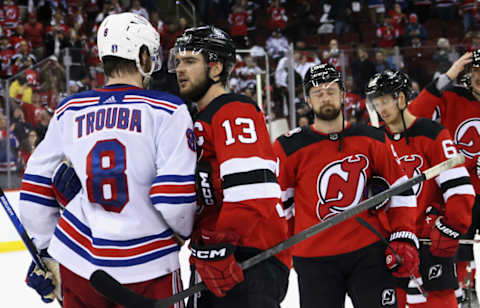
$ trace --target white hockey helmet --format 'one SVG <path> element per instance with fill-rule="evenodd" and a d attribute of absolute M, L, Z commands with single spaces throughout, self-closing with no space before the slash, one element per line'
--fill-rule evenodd
<path fill-rule="evenodd" d="M 102 22 L 97 33 L 97 43 L 100 59 L 103 63 L 103 57 L 108 56 L 113 56 L 135 61 L 138 69 L 143 76 L 148 76 L 155 71 L 160 70 L 162 62 L 160 43 L 160 37 L 158 33 L 148 20 L 141 16 L 130 12 L 113 14 L 106 17 Z M 140 50 L 143 45 L 147 47 L 152 60 L 152 65 L 149 72 L 144 72 L 140 64 Z"/>

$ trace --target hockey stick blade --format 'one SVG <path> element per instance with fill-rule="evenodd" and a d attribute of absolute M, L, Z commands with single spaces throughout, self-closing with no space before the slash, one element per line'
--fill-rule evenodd
<path fill-rule="evenodd" d="M 392 187 L 374 196 L 359 203 L 357 206 L 310 227 L 296 234 L 282 242 L 240 263 L 242 269 L 247 269 L 308 238 L 357 215 L 366 210 L 372 208 L 393 196 L 402 193 L 417 184 L 424 181 L 435 177 L 442 172 L 464 162 L 464 156 L 458 153 L 457 155 L 449 159 L 426 170 L 422 173 L 398 185 Z M 175 303 L 206 289 L 204 282 L 196 284 L 185 290 L 167 298 L 155 300 L 154 308 L 167 308 Z M 112 283 L 116 281 L 112 277 L 112 280 L 104 280 L 97 283 L 96 289 L 102 294 L 106 295 L 106 288 L 113 289 Z M 125 291 L 125 287 L 116 289 L 116 293 L 125 292 L 124 296 L 128 296 Z M 121 296 L 110 297 L 106 296 L 113 301 Z M 126 306 L 120 301 L 115 303 Z M 144 297 L 137 294 L 134 296 Z M 103 278 L 99 277 L 100 281 Z"/>

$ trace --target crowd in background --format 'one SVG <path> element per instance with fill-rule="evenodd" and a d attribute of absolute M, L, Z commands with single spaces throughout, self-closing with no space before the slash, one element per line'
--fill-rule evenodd
<path fill-rule="evenodd" d="M 446 71 L 456 58 L 466 50 L 480 49 L 478 0 L 438 0 L 434 1 L 380 0 L 256 0 L 197 0 L 193 2 L 197 9 L 199 24 L 212 24 L 229 31 L 239 49 L 252 49 L 249 54 L 239 53 L 230 86 L 232 91 L 250 96 L 257 101 L 256 74 L 265 74 L 266 60 L 270 67 L 270 89 L 263 88 L 263 93 L 269 90 L 272 100 L 272 119 L 288 117 L 288 60 L 289 44 L 294 46 L 295 84 L 297 123 L 304 126 L 313 119 L 303 99 L 302 79 L 307 69 L 313 64 L 328 62 L 344 72 L 346 89 L 345 113 L 351 121 L 366 121 L 364 94 L 365 84 L 374 73 L 390 68 L 403 70 L 413 79 L 417 93 L 437 75 Z M 9 95 L 10 133 L 7 137 L 5 94 L 0 105 L 0 172 L 8 169 L 22 171 L 29 156 L 43 137 L 56 106 L 66 95 L 100 86 L 105 83 L 96 45 L 96 30 L 105 16 L 125 11 L 135 12 L 150 20 L 161 36 L 161 44 L 165 62 L 176 39 L 192 23 L 187 17 L 161 14 L 164 1 L 150 0 L 0 0 L 0 73 L 2 90 Z M 152 81 L 156 88 L 176 92 L 176 84 L 171 80 L 174 76 L 165 76 L 165 70 Z M 6 143 L 10 144 L 11 160 L 7 161 Z M 67 55 L 71 62 L 66 68 L 65 61 Z"/>

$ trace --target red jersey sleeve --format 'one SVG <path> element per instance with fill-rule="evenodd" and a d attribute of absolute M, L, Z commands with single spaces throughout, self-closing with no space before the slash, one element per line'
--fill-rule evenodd
<path fill-rule="evenodd" d="M 410 112 L 416 116 L 436 120 L 440 114 L 444 114 L 445 103 L 443 97 L 442 92 L 438 91 L 435 85 L 436 79 L 427 85 L 413 101 L 409 103 L 408 108 Z"/>
<path fill-rule="evenodd" d="M 278 180 L 281 190 L 281 198 L 283 206 L 283 211 L 282 216 L 286 218 L 288 222 L 289 234 L 292 235 L 294 234 L 294 215 L 295 177 L 296 179 L 295 172 L 292 167 L 295 164 L 289 163 L 289 159 L 286 154 L 283 148 L 277 139 L 273 145 L 273 149 L 275 154 L 277 158 L 277 176 Z"/>
<path fill-rule="evenodd" d="M 389 223 L 392 233 L 406 231 L 415 232 L 416 199 L 412 189 L 409 189 L 401 194 L 391 197 L 390 206 L 387 213 Z M 388 183 L 392 186 L 400 184 L 408 179 L 401 165 L 397 160 L 396 153 L 392 143 L 391 143 L 387 137 L 385 143 L 377 143 L 373 148 L 373 172 L 378 175 L 386 179 Z"/>
<path fill-rule="evenodd" d="M 435 180 L 442 192 L 445 205 L 445 223 L 453 227 L 461 233 L 465 233 L 468 229 L 471 223 L 472 208 L 474 203 L 475 193 L 467 170 L 463 164 L 442 172 Z M 450 134 L 447 129 L 443 129 L 432 144 L 430 149 L 426 153 L 431 165 L 435 165 L 444 161 L 452 157 L 458 153 L 454 143 L 451 138 Z"/>
<path fill-rule="evenodd" d="M 221 108 L 212 119 L 213 144 L 218 162 L 223 191 L 223 203 L 216 225 L 217 230 L 232 229 L 244 237 L 248 237 L 260 220 L 270 217 L 275 211 L 275 207 L 280 201 L 280 188 L 275 174 L 276 164 L 275 158 L 263 115 L 253 104 L 230 103 Z"/>

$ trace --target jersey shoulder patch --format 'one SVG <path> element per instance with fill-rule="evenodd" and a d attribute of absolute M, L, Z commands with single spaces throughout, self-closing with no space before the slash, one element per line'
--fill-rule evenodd
<path fill-rule="evenodd" d="M 352 123 L 349 129 L 346 129 L 343 134 L 344 137 L 346 137 L 361 136 L 366 137 L 385 143 L 385 133 L 383 129 L 378 128 L 364 124 L 358 123 Z"/>
<path fill-rule="evenodd" d="M 278 141 L 282 147 L 286 155 L 289 156 L 293 154 L 303 148 L 312 144 L 325 140 L 329 140 L 327 135 L 324 136 L 319 134 L 314 133 L 308 126 L 303 127 L 298 127 L 277 138 Z"/>
<path fill-rule="evenodd" d="M 418 136 L 424 136 L 430 139 L 435 140 L 440 133 L 445 127 L 439 123 L 430 119 L 424 118 L 418 118 L 417 120 L 411 128 L 409 128 L 408 132 L 409 136 L 417 137 Z"/>

